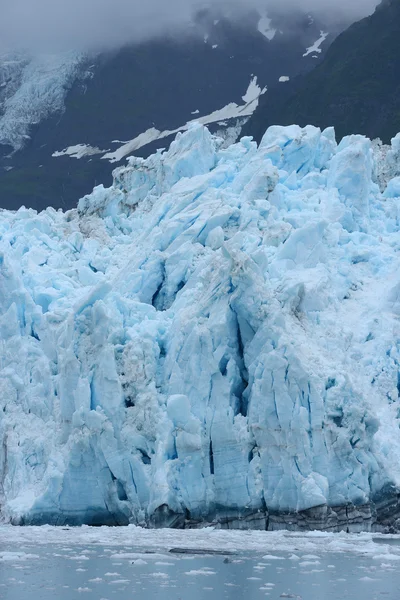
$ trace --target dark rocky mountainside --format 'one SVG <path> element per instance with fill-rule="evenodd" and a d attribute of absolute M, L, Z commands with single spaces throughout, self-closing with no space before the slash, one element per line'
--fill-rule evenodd
<path fill-rule="evenodd" d="M 374 14 L 356 23 L 336 38 L 328 50 L 324 59 L 313 71 L 290 82 L 283 88 L 274 89 L 262 99 L 258 108 L 244 128 L 244 133 L 260 139 L 268 126 L 275 124 L 286 125 L 295 123 L 301 125 L 312 124 L 323 128 L 334 124 L 338 139 L 345 135 L 360 133 L 372 138 L 380 138 L 387 143 L 400 129 L 400 0 L 386 0 L 379 5 Z"/>
<path fill-rule="evenodd" d="M 188 121 L 209 115 L 234 102 L 240 107 L 248 102 L 244 97 L 251 81 L 256 82 L 261 92 L 268 85 L 268 90 L 286 86 L 288 81 L 278 82 L 281 77 L 290 79 L 315 67 L 343 25 L 329 26 L 307 15 L 293 14 L 284 18 L 250 14 L 247 23 L 236 25 L 224 19 L 213 19 L 206 15 L 199 19 L 196 34 L 182 39 L 157 40 L 92 57 L 79 58 L 76 65 L 62 65 L 63 79 L 54 83 L 54 72 L 43 74 L 43 65 L 35 69 L 12 60 L 0 62 L 0 206 L 15 209 L 22 205 L 42 209 L 49 205 L 66 209 L 77 205 L 77 200 L 98 184 L 110 185 L 112 168 L 124 163 L 125 156 L 112 163 L 103 157 L 107 150 L 113 152 L 125 142 L 131 140 L 153 128 L 170 131 L 184 126 Z M 37 107 L 29 113 L 31 98 L 22 96 L 29 88 L 28 76 L 43 79 L 43 86 L 51 86 L 51 93 L 44 94 L 43 106 Z M 258 103 L 256 99 L 252 109 L 247 106 L 247 116 L 242 119 L 226 110 L 216 115 L 211 127 L 218 130 L 243 124 Z M 171 136 L 155 141 L 150 139 L 134 153 L 143 156 L 169 144 Z M 70 154 L 53 155 L 76 145 L 86 145 L 95 152 L 88 152 L 78 159 Z M 16 114 L 23 124 L 31 117 L 32 122 L 25 135 L 20 132 L 16 143 L 13 129 Z M 307 52 L 319 40 L 316 50 Z M 321 29 L 329 35 L 321 37 Z"/>

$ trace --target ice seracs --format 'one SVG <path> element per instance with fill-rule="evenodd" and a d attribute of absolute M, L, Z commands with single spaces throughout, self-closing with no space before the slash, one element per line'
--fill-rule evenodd
<path fill-rule="evenodd" d="M 129 158 L 126 166 L 115 171 L 112 188 L 99 187 L 79 201 L 78 209 L 64 213 L 49 209 L 37 215 L 32 209 L 0 213 L 0 391 L 0 518 L 13 523 L 187 525 L 215 522 L 224 527 L 362 529 L 396 527 L 400 478 L 399 385 L 399 184 L 393 178 L 381 193 L 377 182 L 384 165 L 368 139 L 353 135 L 337 145 L 333 129 L 271 127 L 258 147 L 249 137 L 226 148 L 200 124 L 193 123 L 169 147 L 147 159 Z M 398 138 L 387 156 L 394 174 Z"/>

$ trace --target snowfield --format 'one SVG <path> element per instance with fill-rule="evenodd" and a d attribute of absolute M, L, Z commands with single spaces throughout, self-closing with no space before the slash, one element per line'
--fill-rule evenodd
<path fill-rule="evenodd" d="M 220 527 L 271 529 L 389 530 L 398 527 L 400 473 L 399 386 L 400 336 L 400 136 L 395 137 L 389 152 L 378 152 L 364 136 L 350 136 L 337 146 L 333 129 L 271 127 L 258 147 L 248 137 L 227 148 L 202 125 L 194 124 L 164 151 L 145 159 L 133 158 L 114 172 L 114 185 L 107 190 L 100 186 L 79 201 L 77 210 L 62 213 L 50 208 L 39 214 L 27 209 L 0 213 L 0 513 L 3 521 L 24 524 L 128 524 L 184 527 L 212 522 Z"/>

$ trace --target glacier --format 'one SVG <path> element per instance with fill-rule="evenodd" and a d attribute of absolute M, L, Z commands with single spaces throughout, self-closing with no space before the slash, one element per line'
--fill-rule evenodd
<path fill-rule="evenodd" d="M 21 150 L 29 139 L 32 127 L 53 114 L 64 110 L 64 103 L 67 93 L 79 76 L 83 80 L 92 75 L 90 71 L 83 72 L 87 55 L 71 51 L 58 54 L 38 54 L 34 56 L 22 51 L 14 51 L 0 55 L 0 144 L 10 146 L 13 152 Z"/>
<path fill-rule="evenodd" d="M 115 170 L 112 188 L 97 187 L 71 211 L 0 211 L 0 520 L 15 524 L 125 525 L 195 527 L 210 523 L 223 528 L 348 530 L 352 532 L 397 530 L 400 520 L 400 134 L 385 153 L 365 137 L 353 135 L 337 144 L 333 128 L 322 131 L 312 126 L 270 127 L 259 146 L 249 137 L 227 147 L 201 124 L 193 123 L 168 148 L 145 159 L 130 156 L 126 165 Z"/>

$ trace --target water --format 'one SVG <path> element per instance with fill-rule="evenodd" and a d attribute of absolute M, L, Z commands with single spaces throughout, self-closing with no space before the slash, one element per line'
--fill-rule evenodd
<path fill-rule="evenodd" d="M 25 539 L 15 544 L 16 534 L 0 536 L 0 599 L 5 600 L 68 600 L 87 598 L 98 600 L 127 599 L 156 600 L 248 600 L 290 598 L 308 600 L 398 600 L 400 596 L 400 576 L 397 557 L 388 553 L 387 560 L 380 554 L 356 552 L 320 552 L 311 555 L 307 550 L 308 546 L 295 539 L 292 552 L 275 551 L 269 554 L 253 551 L 236 551 L 228 555 L 196 555 L 170 553 L 168 549 L 136 547 L 132 545 L 109 545 L 91 540 L 86 544 L 60 539 L 59 543 L 46 543 L 46 528 L 41 537 L 29 542 Z M 323 539 L 319 546 L 323 551 Z M 377 550 L 382 551 L 382 542 Z"/>

